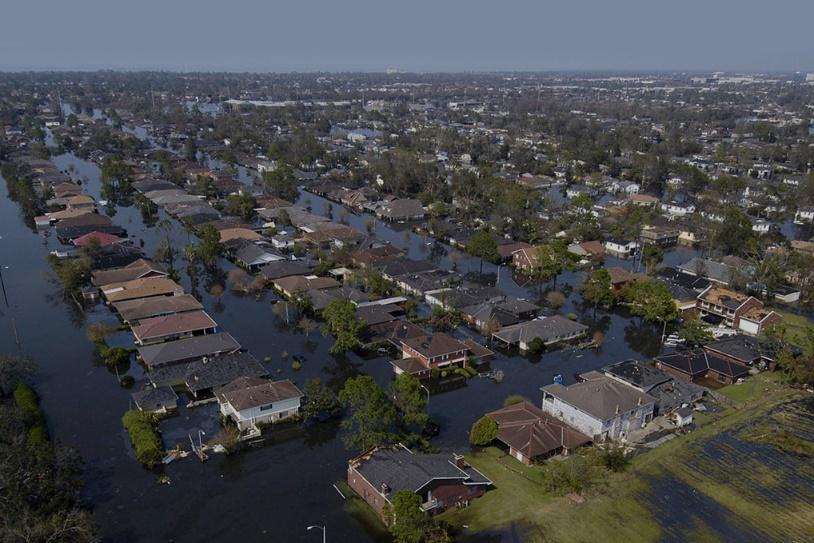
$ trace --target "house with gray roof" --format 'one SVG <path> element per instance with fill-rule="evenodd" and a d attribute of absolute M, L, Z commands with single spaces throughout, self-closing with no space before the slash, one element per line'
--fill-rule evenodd
<path fill-rule="evenodd" d="M 422 498 L 422 510 L 432 513 L 441 512 L 448 508 L 467 505 L 470 501 L 479 497 L 491 486 L 492 482 L 476 469 L 466 463 L 463 456 L 449 453 L 415 454 L 402 444 L 374 448 L 350 460 L 348 465 L 347 480 L 350 487 L 380 515 L 395 494 L 401 491 L 412 491 Z"/>
<path fill-rule="evenodd" d="M 542 317 L 529 321 L 507 326 L 492 334 L 493 339 L 497 339 L 508 347 L 517 346 L 522 351 L 527 351 L 530 347 L 530 343 L 538 338 L 547 346 L 581 337 L 588 332 L 588 327 L 560 315 L 554 315 L 547 317 Z"/>
<path fill-rule="evenodd" d="M 642 428 L 651 421 L 654 415 L 656 399 L 651 396 L 633 387 L 598 372 L 590 372 L 582 375 L 585 381 L 568 386 L 556 383 L 541 388 L 543 393 L 542 410 L 552 415 L 598 442 L 609 440 L 625 439 L 629 432 Z"/>
<path fill-rule="evenodd" d="M 177 364 L 194 361 L 205 357 L 236 352 L 240 349 L 240 345 L 227 331 L 190 338 L 143 346 L 138 349 L 139 357 L 149 369 L 170 364 Z"/>

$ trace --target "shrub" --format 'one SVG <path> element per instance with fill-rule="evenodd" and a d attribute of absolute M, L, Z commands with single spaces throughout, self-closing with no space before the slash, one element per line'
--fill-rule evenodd
<path fill-rule="evenodd" d="M 473 367 L 469 366 L 463 369 L 467 372 L 467 373 L 469 377 L 474 377 L 478 375 L 478 371 Z"/>
<path fill-rule="evenodd" d="M 572 312 L 567 314 L 567 317 L 569 320 L 576 321 L 578 317 L 575 313 Z"/>
<path fill-rule="evenodd" d="M 120 381 L 120 385 L 123 387 L 128 388 L 132 386 L 134 384 L 135 380 L 133 376 L 128 374 L 121 377 Z"/>
<path fill-rule="evenodd" d="M 470 444 L 478 446 L 484 446 L 489 444 L 496 438 L 498 429 L 497 424 L 494 420 L 487 416 L 483 416 L 474 423 L 471 428 L 469 438 Z"/>
<path fill-rule="evenodd" d="M 302 366 L 300 362 L 296 360 L 294 360 L 291 365 L 291 368 L 296 371 L 300 370 Z"/>
<path fill-rule="evenodd" d="M 533 339 L 528 343 L 528 348 L 529 352 L 534 353 L 538 353 L 542 352 L 545 346 L 544 342 L 541 338 L 537 337 Z"/>
<path fill-rule="evenodd" d="M 154 417 L 137 410 L 128 410 L 122 418 L 122 424 L 128 432 L 131 443 L 135 449 L 137 460 L 141 463 L 148 467 L 153 467 L 161 461 L 164 454 L 162 441 L 156 427 L 156 422 Z"/>
<path fill-rule="evenodd" d="M 23 420 L 27 428 L 27 444 L 31 447 L 40 447 L 47 443 L 48 439 L 48 433 L 44 415 L 38 404 L 38 398 L 33 388 L 26 384 L 21 383 L 16 386 L 13 393 L 15 405 L 19 408 L 23 415 Z"/>
<path fill-rule="evenodd" d="M 625 450 L 624 445 L 612 443 L 608 443 L 605 445 L 598 448 L 598 456 L 604 466 L 611 471 L 616 472 L 624 471 L 630 463 L 630 459 Z"/>
<path fill-rule="evenodd" d="M 573 492 L 579 494 L 586 490 L 595 483 L 596 476 L 594 466 L 583 457 L 579 456 L 572 456 L 562 461 L 550 462 L 546 463 L 545 478 L 546 485 L 551 492 L 562 494 Z"/>
<path fill-rule="evenodd" d="M 113 348 L 106 348 L 102 355 L 104 362 L 107 367 L 112 368 L 128 363 L 130 359 L 130 350 L 120 347 L 115 347 Z"/>

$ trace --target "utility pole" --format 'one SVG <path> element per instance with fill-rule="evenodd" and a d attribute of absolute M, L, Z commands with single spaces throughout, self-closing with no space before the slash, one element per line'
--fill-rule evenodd
<path fill-rule="evenodd" d="M 2 291 L 6 307 L 9 307 L 9 304 L 6 290 L 2 273 L 3 268 L 4 269 L 8 269 L 8 266 L 6 266 L 0 265 L 0 286 L 2 287 Z"/>

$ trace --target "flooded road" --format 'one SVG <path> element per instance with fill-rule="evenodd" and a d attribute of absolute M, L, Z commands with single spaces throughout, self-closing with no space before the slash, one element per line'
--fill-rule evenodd
<path fill-rule="evenodd" d="M 2 193 L 0 200 L 0 263 L 9 267 L 3 271 L 11 307 L 0 307 L 0 350 L 5 353 L 22 351 L 38 361 L 37 385 L 53 436 L 80 452 L 86 464 L 84 499 L 94 508 L 105 541 L 190 541 L 236 539 L 244 541 L 313 541 L 319 536 L 305 531 L 309 524 L 327 525 L 330 541 L 375 541 L 368 527 L 344 511 L 345 502 L 331 485 L 344 478 L 349 451 L 344 449 L 338 424 L 318 424 L 301 431 L 281 432 L 265 446 L 230 456 L 214 455 L 204 464 L 191 457 L 163 468 L 173 484 L 158 485 L 158 473 L 145 470 L 136 462 L 119 418 L 130 406 L 130 391 L 119 387 L 115 375 L 97 360 L 93 344 L 84 336 L 86 323 L 112 316 L 99 305 L 87 315 L 62 300 L 57 286 L 48 277 L 47 252 L 59 246 L 54 236 L 34 232 L 25 226 L 17 206 Z M 468 427 L 485 412 L 501 407 L 506 397 L 517 393 L 537 402 L 540 388 L 561 373 L 569 383 L 573 375 L 630 357 L 649 357 L 658 353 L 661 329 L 619 315 L 581 307 L 575 288 L 582 281 L 581 273 L 565 273 L 557 280 L 557 287 L 569 295 L 560 313 L 576 312 L 580 321 L 606 334 L 601 349 L 586 351 L 558 350 L 532 358 L 498 354 L 492 366 L 506 374 L 501 384 L 484 378 L 472 378 L 466 387 L 431 397 L 428 411 L 442 422 L 442 432 L 431 444 L 445 451 L 468 451 Z M 275 295 L 243 296 L 227 291 L 218 297 L 209 294 L 205 275 L 192 280 L 179 260 L 183 286 L 199 297 L 216 321 L 259 359 L 269 356 L 268 369 L 275 378 L 290 378 L 301 386 L 307 378 L 318 377 L 338 390 L 348 377 L 364 371 L 385 386 L 392 376 L 387 356 L 363 360 L 354 354 L 339 358 L 327 353 L 332 340 L 315 330 L 307 336 L 270 303 Z M 144 224 L 138 208 L 120 206 L 109 210 L 116 224 L 122 225 L 150 256 L 167 234 L 178 249 L 194 240 L 173 218 L 169 233 Z M 394 228 L 376 220 L 375 236 L 407 250 L 411 259 L 432 260 L 444 268 L 451 269 L 450 247 L 438 245 L 399 224 Z M 202 429 L 209 435 L 216 432 L 212 405 L 191 409 L 181 408 L 177 416 L 161 423 L 166 447 L 172 447 Z M 59 169 L 74 168 L 73 178 L 86 179 L 85 190 L 99 200 L 99 167 L 70 154 L 53 158 Z M 314 213 L 327 214 L 331 205 L 334 217 L 364 232 L 370 217 L 353 215 L 313 194 L 303 193 L 298 202 L 312 207 Z M 538 287 L 517 285 L 509 268 L 485 264 L 484 273 L 499 273 L 499 287 L 508 294 L 536 300 Z M 479 269 L 479 261 L 463 255 L 456 268 L 463 273 Z M 293 371 L 283 352 L 306 356 L 301 371 Z M 480 338 L 472 330 L 460 329 L 457 334 Z M 220 265 L 225 274 L 233 266 L 224 259 Z M 133 366 L 131 373 L 138 379 L 142 372 Z"/>

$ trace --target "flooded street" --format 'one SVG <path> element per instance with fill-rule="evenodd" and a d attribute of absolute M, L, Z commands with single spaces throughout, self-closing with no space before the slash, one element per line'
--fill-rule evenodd
<path fill-rule="evenodd" d="M 114 374 L 98 361 L 93 344 L 84 336 L 87 323 L 113 317 L 105 307 L 97 306 L 86 314 L 61 299 L 58 286 L 49 280 L 48 252 L 60 246 L 54 236 L 26 228 L 16 204 L 6 197 L 4 188 L 0 204 L 0 244 L 10 308 L 0 307 L 0 350 L 28 354 L 38 362 L 37 385 L 53 436 L 79 451 L 85 461 L 85 499 L 93 507 L 105 541 L 194 541 L 238 538 L 245 541 L 314 541 L 318 536 L 305 530 L 311 524 L 327 525 L 330 541 L 375 541 L 368 527 L 344 511 L 345 502 L 332 485 L 345 477 L 347 459 L 353 455 L 343 447 L 338 423 L 317 424 L 302 430 L 281 430 L 264 446 L 229 456 L 214 455 L 203 465 L 193 456 L 163 468 L 173 484 L 158 485 L 159 472 L 146 471 L 136 461 L 119 419 L 130 406 L 130 391 L 119 386 Z M 485 378 L 471 378 L 466 387 L 431 397 L 428 411 L 441 421 L 442 432 L 431 444 L 445 451 L 467 452 L 469 426 L 485 412 L 501 407 L 506 396 L 519 393 L 537 403 L 541 386 L 551 383 L 556 374 L 563 374 L 566 383 L 573 382 L 573 375 L 627 358 L 651 357 L 659 353 L 661 328 L 610 313 L 581 307 L 577 302 L 582 273 L 563 273 L 556 286 L 569 296 L 559 313 L 575 313 L 580 321 L 605 334 L 604 344 L 597 350 L 558 350 L 529 358 L 499 352 L 492 365 L 506 376 L 500 384 Z M 270 303 L 276 295 L 242 296 L 226 290 L 221 296 L 210 296 L 206 276 L 198 276 L 193 284 L 180 257 L 183 287 L 200 299 L 219 325 L 261 360 L 269 356 L 268 368 L 274 379 L 289 378 L 301 386 L 307 378 L 318 377 L 337 390 L 349 376 L 362 372 L 373 376 L 384 386 L 393 374 L 387 356 L 363 359 L 353 354 L 339 358 L 327 353 L 332 341 L 317 330 L 307 335 Z M 407 250 L 409 258 L 435 261 L 441 268 L 453 268 L 448 255 L 457 250 L 411 232 L 404 224 L 392 227 L 375 220 L 375 237 Z M 179 250 L 195 239 L 172 218 L 169 234 L 144 224 L 138 208 L 117 206 L 109 209 L 115 223 L 124 227 L 137 245 L 143 241 L 146 255 L 152 255 L 162 237 L 168 235 Z M 161 423 L 166 448 L 185 442 L 200 429 L 210 436 L 217 432 L 216 408 L 213 404 L 192 409 L 181 407 L 178 415 Z M 53 158 L 60 170 L 74 169 L 73 178 L 86 179 L 85 191 L 100 200 L 99 167 L 70 154 Z M 357 216 L 315 195 L 303 192 L 298 203 L 326 216 L 332 208 L 333 217 L 363 232 L 371 216 Z M 498 286 L 507 294 L 537 300 L 540 288 L 516 284 L 509 267 L 484 263 L 484 274 L 499 274 Z M 456 267 L 462 273 L 477 271 L 480 261 L 462 255 Z M 283 352 L 306 357 L 300 371 L 293 371 Z M 680 263 L 695 253 L 681 248 L 666 257 Z M 490 541 L 513 541 L 515 534 L 485 536 Z M 481 339 L 475 331 L 461 328 L 455 334 Z M 226 274 L 233 265 L 223 259 L 221 269 Z M 144 374 L 134 366 L 129 372 L 138 379 Z M 630 269 L 631 262 L 609 261 Z"/>

